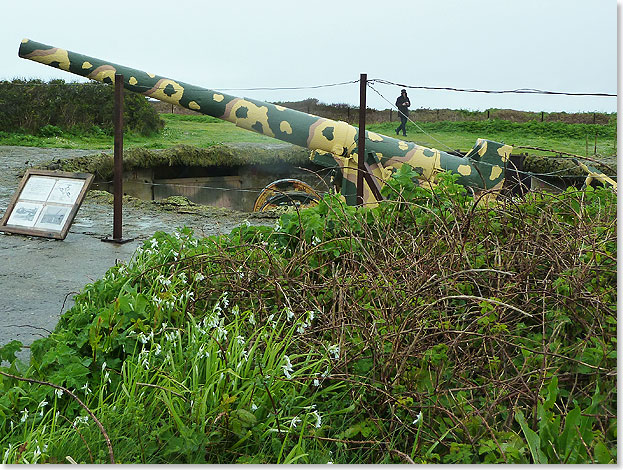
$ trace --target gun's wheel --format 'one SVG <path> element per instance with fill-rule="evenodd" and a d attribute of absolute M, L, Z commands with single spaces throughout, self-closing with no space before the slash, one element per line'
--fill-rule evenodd
<path fill-rule="evenodd" d="M 321 198 L 315 190 L 306 183 L 297 179 L 280 179 L 269 184 L 261 191 L 255 202 L 253 212 L 261 212 L 285 206 L 311 207 L 317 204 Z"/>

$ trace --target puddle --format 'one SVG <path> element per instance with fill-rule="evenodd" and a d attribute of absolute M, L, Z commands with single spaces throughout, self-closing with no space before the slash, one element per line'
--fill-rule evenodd
<path fill-rule="evenodd" d="M 330 186 L 331 171 L 310 162 L 303 167 L 282 163 L 271 165 L 244 165 L 229 167 L 187 167 L 183 166 L 146 168 L 137 169 L 124 176 L 123 193 L 144 200 L 161 200 L 173 196 L 184 196 L 194 203 L 246 212 L 252 212 L 255 201 L 263 188 L 274 181 L 283 178 L 294 178 L 304 181 L 321 194 L 327 192 Z M 113 184 L 109 182 L 100 182 L 96 180 L 91 188 L 113 192 Z"/>

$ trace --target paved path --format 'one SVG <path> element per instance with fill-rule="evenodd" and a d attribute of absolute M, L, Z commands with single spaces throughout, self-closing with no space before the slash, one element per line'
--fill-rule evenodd
<path fill-rule="evenodd" d="M 117 260 L 128 261 L 138 246 L 158 230 L 170 231 L 185 225 L 194 229 L 197 236 L 228 232 L 245 219 L 244 215 L 228 215 L 217 219 L 201 216 L 124 206 L 123 217 L 123 237 L 136 239 L 126 244 L 104 243 L 100 239 L 112 235 L 112 205 L 91 201 L 87 198 L 79 210 L 66 238 L 62 240 L 56 240 L 11 234 L 0 233 L 0 346 L 16 339 L 27 345 L 54 328 L 61 314 L 73 305 L 73 295 L 82 289 L 84 285 L 100 278 Z M 54 158 L 70 158 L 94 153 L 94 151 L 0 146 L 0 217 L 4 213 L 20 181 L 19 174 L 29 167 Z M 29 356 L 27 351 L 19 357 L 25 359 Z"/>

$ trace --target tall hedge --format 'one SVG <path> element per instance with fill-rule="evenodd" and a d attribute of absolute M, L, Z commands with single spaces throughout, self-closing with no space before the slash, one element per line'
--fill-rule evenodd
<path fill-rule="evenodd" d="M 0 81 L 0 131 L 11 132 L 23 132 L 35 134 L 43 134 L 57 131 L 74 132 L 103 132 L 113 134 L 114 87 L 105 84 L 68 82 L 59 79 L 46 82 L 37 79 L 31 80 L 16 79 L 12 81 Z M 145 135 L 153 134 L 164 127 L 164 123 L 144 96 L 130 92 L 124 92 L 124 122 L 126 130 L 132 131 Z"/>

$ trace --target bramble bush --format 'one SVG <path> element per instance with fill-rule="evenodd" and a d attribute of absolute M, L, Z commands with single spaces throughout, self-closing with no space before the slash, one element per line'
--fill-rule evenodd
<path fill-rule="evenodd" d="M 284 213 L 274 227 L 242 225 L 226 235 L 196 239 L 189 229 L 156 234 L 139 249 L 129 263 L 112 267 L 103 278 L 86 286 L 50 336 L 32 343 L 30 364 L 22 366 L 13 356 L 21 346 L 17 341 L 0 348 L 0 358 L 10 364 L 0 374 L 0 446 L 4 463 L 29 462 L 109 462 L 112 449 L 117 462 L 128 463 L 533 463 L 616 463 L 616 195 L 608 189 L 568 190 L 560 194 L 530 193 L 522 200 L 501 197 L 494 203 L 470 196 L 451 174 L 440 174 L 437 187 L 414 184 L 415 174 L 404 165 L 383 191 L 388 200 L 373 208 L 349 208 L 337 194 L 328 194 L 316 207 Z M 107 435 L 73 397 L 54 386 L 73 392 L 99 420 Z"/>

